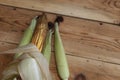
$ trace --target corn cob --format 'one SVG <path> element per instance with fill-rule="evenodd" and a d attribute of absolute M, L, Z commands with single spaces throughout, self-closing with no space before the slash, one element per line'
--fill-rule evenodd
<path fill-rule="evenodd" d="M 58 25 L 60 21 L 63 21 L 63 18 L 61 17 L 57 17 L 56 21 L 55 22 L 55 54 L 57 66 L 58 72 L 62 80 L 68 80 L 69 76 L 69 72 L 67 60 L 65 54 L 64 48 L 62 42 L 59 31 L 59 27 L 58 29 L 59 26 Z"/>
<path fill-rule="evenodd" d="M 38 19 L 38 20 L 36 28 L 34 34 L 32 38 L 32 41 L 31 42 L 36 45 L 39 50 L 42 51 L 43 46 L 45 38 L 47 34 L 48 28 L 46 15 L 44 13 L 41 18 L 40 16 Z"/>

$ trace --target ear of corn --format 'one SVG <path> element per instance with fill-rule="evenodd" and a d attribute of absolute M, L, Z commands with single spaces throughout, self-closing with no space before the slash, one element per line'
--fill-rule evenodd
<path fill-rule="evenodd" d="M 58 24 L 59 23 L 55 22 L 55 53 L 56 61 L 58 72 L 60 76 L 62 79 L 63 80 L 68 80 L 69 76 L 69 72 L 67 60 L 65 54 L 62 42 L 59 31 Z"/>
<path fill-rule="evenodd" d="M 33 18 L 30 25 L 25 31 L 21 41 L 18 47 L 27 45 L 28 44 L 29 44 L 33 35 L 36 24 L 37 20 L 36 22 L 36 18 L 37 17 Z M 17 58 L 23 53 L 17 53 L 15 56 L 15 58 Z"/>
<path fill-rule="evenodd" d="M 53 33 L 52 29 L 50 29 L 46 37 L 46 38 L 42 52 L 45 58 L 47 59 L 48 63 L 50 63 L 51 53 L 51 43 L 52 33 Z"/>
<path fill-rule="evenodd" d="M 42 15 L 42 16 L 38 18 L 38 20 L 36 28 L 34 34 L 32 38 L 32 43 L 36 45 L 39 50 L 42 51 L 45 38 L 48 30 L 47 19 L 45 14 Z"/>
<path fill-rule="evenodd" d="M 21 41 L 19 46 L 18 49 L 7 51 L 5 52 L 8 53 L 16 53 L 14 61 L 10 64 L 6 70 L 4 71 L 2 80 L 18 80 L 18 77 L 20 77 L 20 79 L 19 80 L 51 80 L 51 76 L 49 71 L 49 67 L 47 62 L 45 58 L 43 56 L 37 49 L 37 48 L 29 46 L 23 47 L 21 47 L 29 43 L 30 43 L 34 29 L 35 29 L 36 22 L 36 18 L 34 18 L 31 23 L 30 27 L 28 27 L 23 36 L 22 41 Z M 37 25 L 42 26 L 42 27 L 43 28 L 38 30 L 43 30 L 38 34 L 39 36 L 37 38 L 41 37 L 41 38 L 37 40 L 37 46 L 39 46 L 40 51 L 41 49 L 41 48 L 43 44 L 44 38 L 43 40 L 44 36 L 40 37 L 42 36 L 39 35 L 46 35 L 42 33 L 45 32 L 45 34 L 47 30 L 45 24 L 46 26 L 46 22 L 43 21 L 47 19 L 44 16 L 41 21 L 45 22 L 41 24 L 37 24 Z M 43 29 L 45 26 L 45 30 Z M 43 42 L 40 42 L 41 41 Z"/>

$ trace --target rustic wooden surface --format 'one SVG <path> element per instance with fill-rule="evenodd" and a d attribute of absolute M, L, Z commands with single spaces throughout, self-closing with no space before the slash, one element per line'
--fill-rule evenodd
<path fill-rule="evenodd" d="M 80 73 L 84 74 L 86 76 L 87 80 L 120 80 L 120 75 L 119 77 L 120 71 L 120 35 L 120 26 L 104 23 L 91 21 L 80 19 L 73 18 L 67 17 L 64 16 L 64 21 L 60 26 L 60 31 L 65 49 L 66 51 L 66 55 L 68 60 L 70 71 L 70 79 L 68 80 L 73 80 L 76 75 Z M 0 51 L 16 48 L 18 44 L 22 37 L 24 31 L 28 26 L 30 22 L 30 21 L 34 16 L 39 15 L 42 13 L 40 12 L 22 9 L 11 7 L 4 6 L 0 5 Z M 14 55 L 0 55 L 0 79 L 2 75 L 2 72 L 8 64 L 13 58 L 11 57 Z M 57 74 L 57 72 L 53 54 L 50 67 L 51 71 L 56 79 L 56 80 L 60 80 Z M 54 20 L 56 15 L 51 14 L 47 14 L 48 20 L 48 21 L 52 21 Z M 52 49 L 53 53 L 54 53 L 54 49 Z"/>
<path fill-rule="evenodd" d="M 43 11 L 47 12 L 60 14 L 65 15 L 76 17 L 82 18 L 95 20 L 107 22 L 111 23 L 120 24 L 120 1 L 118 0 L 23 0 L 25 1 L 21 0 L 0 0 L 0 4 L 12 6 L 24 8 L 36 10 Z"/>

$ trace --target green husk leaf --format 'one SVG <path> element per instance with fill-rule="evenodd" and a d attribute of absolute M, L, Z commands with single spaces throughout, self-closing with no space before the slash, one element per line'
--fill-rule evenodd
<path fill-rule="evenodd" d="M 24 46 L 30 43 L 35 29 L 37 21 L 36 18 L 37 17 L 33 18 L 30 25 L 25 31 L 21 41 L 19 45 L 19 47 L 22 46 Z M 22 55 L 21 51 L 20 53 L 16 53 L 15 56 L 15 58 L 17 58 L 21 55 Z"/>
<path fill-rule="evenodd" d="M 50 63 L 51 53 L 51 40 L 53 31 L 50 29 L 46 37 L 46 38 L 42 52 L 45 58 L 47 59 L 48 63 Z"/>
<path fill-rule="evenodd" d="M 55 54 L 57 66 L 58 72 L 60 76 L 62 79 L 63 80 L 68 80 L 69 76 L 69 72 L 68 65 L 65 53 L 62 41 L 60 35 L 59 31 L 58 24 L 59 23 L 55 22 Z"/>

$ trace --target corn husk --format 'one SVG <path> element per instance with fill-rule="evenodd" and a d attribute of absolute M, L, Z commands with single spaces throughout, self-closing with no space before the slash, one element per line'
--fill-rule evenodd
<path fill-rule="evenodd" d="M 9 64 L 8 69 L 7 67 L 3 73 L 3 77 L 2 80 L 15 80 L 17 79 L 14 77 L 20 76 L 21 78 L 21 80 L 51 80 L 51 75 L 49 69 L 48 63 L 46 59 L 44 57 L 39 51 L 33 44 L 29 44 L 29 45 L 21 47 L 11 50 L 3 52 L 0 52 L 0 54 L 13 54 L 22 52 L 23 54 L 18 58 L 13 61 Z"/>
<path fill-rule="evenodd" d="M 21 40 L 18 47 L 23 46 L 24 46 L 30 43 L 31 40 L 36 26 L 37 20 L 36 21 L 37 17 L 37 16 L 33 18 L 29 26 L 25 31 Z M 14 58 L 18 58 L 22 53 L 16 53 Z"/>
<path fill-rule="evenodd" d="M 55 22 L 55 54 L 57 67 L 59 75 L 60 76 L 62 80 L 68 80 L 69 78 L 70 72 L 69 74 L 69 69 L 66 56 L 65 53 L 62 41 L 59 31 L 59 29 L 58 22 Z"/>
<path fill-rule="evenodd" d="M 52 36 L 53 32 L 52 29 L 50 29 L 47 34 L 46 39 L 44 43 L 44 46 L 42 52 L 45 58 L 47 59 L 48 63 L 50 63 L 51 55 L 51 44 Z"/>

